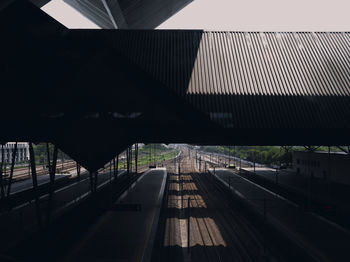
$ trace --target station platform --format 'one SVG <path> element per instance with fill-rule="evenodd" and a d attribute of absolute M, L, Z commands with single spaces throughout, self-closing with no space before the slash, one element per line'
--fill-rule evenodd
<path fill-rule="evenodd" d="M 305 181 L 306 176 L 300 174 L 298 175 L 290 170 L 287 169 L 283 170 L 278 170 L 268 167 L 245 167 L 240 169 L 244 172 L 255 173 L 255 174 L 271 181 L 281 183 L 279 184 L 285 185 L 296 190 L 301 190 L 305 188 L 306 187 L 305 183 L 302 182 Z"/>
<path fill-rule="evenodd" d="M 33 187 L 33 183 L 31 178 L 30 178 L 16 182 L 13 183 L 11 187 L 11 195 L 14 195 L 32 188 Z M 46 185 L 50 183 L 50 179 L 49 175 L 47 175 L 37 176 L 38 186 L 42 186 Z M 67 174 L 56 174 L 55 177 L 55 181 L 57 182 L 61 182 L 59 181 L 67 179 L 71 176 Z"/>
<path fill-rule="evenodd" d="M 292 200 L 305 208 L 326 218 L 350 230 L 350 186 L 345 184 L 338 183 L 317 177 L 317 178 L 297 173 L 293 170 L 289 169 L 282 170 L 278 170 L 266 167 L 247 168 L 240 168 L 240 175 L 244 177 L 285 197 Z"/>
<path fill-rule="evenodd" d="M 87 233 L 82 237 L 65 257 L 62 261 L 129 261 L 134 262 L 139 261 L 146 262 L 150 261 L 153 244 L 156 232 L 166 181 L 166 169 L 160 168 L 147 171 L 139 177 L 137 181 L 114 203 L 110 210 L 104 213 L 95 224 L 91 226 Z"/>
<path fill-rule="evenodd" d="M 329 221 L 310 212 L 305 212 L 300 209 L 298 205 L 238 175 L 227 169 L 216 169 L 214 174 L 214 170 L 208 171 L 212 174 L 222 183 L 227 187 L 229 187 L 234 195 L 257 214 L 265 219 L 269 225 L 280 232 L 292 242 L 302 249 L 310 252 L 309 254 L 316 261 L 350 261 L 349 247 L 350 239 L 350 233 L 345 229 Z"/>
<path fill-rule="evenodd" d="M 0 213 L 0 234 L 7 237 L 0 239 L 0 252 L 8 249 L 35 232 L 36 232 L 38 225 L 36 209 L 36 205 L 34 200 L 28 200 L 24 199 L 24 203 L 14 206 L 9 210 Z M 72 209 L 87 199 L 91 194 L 91 187 L 89 177 L 85 177 L 78 181 L 67 184 L 56 189 L 53 194 L 51 219 L 54 220 L 65 214 L 68 210 Z M 13 187 L 17 184 L 19 185 L 10 197 L 15 197 L 26 191 L 32 190 L 31 178 L 21 182 L 15 183 L 14 182 Z M 110 172 L 101 172 L 98 176 L 98 182 L 97 191 L 102 190 L 110 181 L 115 179 Z M 40 207 L 44 219 L 46 212 L 48 200 L 48 195 L 46 191 L 44 194 L 39 197 Z M 44 175 L 38 178 L 39 185 L 43 186 L 49 183 Z M 118 173 L 117 179 L 122 178 L 127 174 L 126 170 L 119 170 Z M 70 175 L 58 175 L 58 179 L 68 179 Z M 60 182 L 56 180 L 55 183 Z"/>
<path fill-rule="evenodd" d="M 299 193 L 305 195 L 312 194 L 312 197 L 320 201 L 329 203 L 333 203 L 339 206 L 344 206 L 349 209 L 350 205 L 350 186 L 348 185 L 336 183 L 332 181 L 328 182 L 320 178 L 312 178 L 309 176 L 301 174 L 297 174 L 294 170 L 284 169 L 286 170 L 278 170 L 267 167 L 256 167 L 255 169 L 252 167 L 241 168 L 241 172 L 252 174 L 285 188 Z"/>

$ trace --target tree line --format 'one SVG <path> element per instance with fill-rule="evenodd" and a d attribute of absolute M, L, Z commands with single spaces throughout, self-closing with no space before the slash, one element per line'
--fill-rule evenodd
<path fill-rule="evenodd" d="M 232 156 L 235 156 L 249 161 L 267 165 L 276 165 L 278 166 L 283 165 L 290 166 L 292 163 L 292 157 L 293 151 L 305 151 L 307 148 L 300 146 L 288 147 L 284 148 L 279 146 L 201 146 L 200 150 L 208 152 L 219 153 Z M 317 147 L 317 151 L 328 151 L 328 147 L 325 146 Z M 337 147 L 331 147 L 331 152 L 340 151 Z"/>

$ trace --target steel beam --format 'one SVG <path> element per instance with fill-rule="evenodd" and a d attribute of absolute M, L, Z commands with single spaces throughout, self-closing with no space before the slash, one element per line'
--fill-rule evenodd
<path fill-rule="evenodd" d="M 350 154 L 350 146 L 347 147 L 347 149 L 342 147 L 343 146 L 337 146 L 337 148 L 341 150 L 341 151 L 347 153 L 345 154 Z"/>
<path fill-rule="evenodd" d="M 319 148 L 321 147 L 319 146 L 304 146 L 305 149 L 309 152 L 314 152 L 315 151 Z"/>
<path fill-rule="evenodd" d="M 104 6 L 111 21 L 115 29 L 118 29 L 118 26 L 115 20 L 108 4 L 106 1 L 107 0 L 101 0 Z M 114 1 L 116 2 L 114 4 L 118 5 L 119 8 L 119 4 L 118 1 Z M 121 11 L 120 14 L 121 15 L 123 15 Z"/>

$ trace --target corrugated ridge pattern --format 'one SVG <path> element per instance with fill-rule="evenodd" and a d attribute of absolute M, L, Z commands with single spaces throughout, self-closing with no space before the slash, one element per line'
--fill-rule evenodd
<path fill-rule="evenodd" d="M 350 32 L 298 32 L 219 32 L 154 30 L 152 31 L 121 31 L 115 39 L 116 48 L 151 75 L 199 109 L 207 113 L 211 118 L 227 127 L 249 128 L 254 127 L 274 128 L 307 127 L 349 127 L 350 107 Z"/>

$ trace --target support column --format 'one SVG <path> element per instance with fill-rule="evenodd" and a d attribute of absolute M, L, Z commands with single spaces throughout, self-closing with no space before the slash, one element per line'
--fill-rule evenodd
<path fill-rule="evenodd" d="M 228 166 L 230 169 L 231 161 L 231 146 L 229 146 L 229 161 Z"/>
<path fill-rule="evenodd" d="M 138 170 L 138 143 L 136 143 L 135 146 L 135 171 L 137 174 Z"/>
<path fill-rule="evenodd" d="M 255 164 L 256 160 L 256 151 L 254 151 L 254 164 L 253 162 L 254 168 L 254 175 L 255 173 L 256 169 L 255 171 L 256 167 L 256 162 Z"/>
<path fill-rule="evenodd" d="M 240 170 L 242 168 L 241 164 L 242 162 L 242 158 L 240 156 L 239 160 L 240 158 Z"/>
<path fill-rule="evenodd" d="M 79 182 L 80 180 L 81 176 L 80 178 L 81 172 L 81 166 L 77 163 L 76 162 L 77 174 L 77 178 Z"/>
<path fill-rule="evenodd" d="M 233 151 L 234 158 L 234 162 L 235 170 L 237 165 L 236 152 L 236 147 L 234 144 L 234 153 Z"/>
<path fill-rule="evenodd" d="M 119 154 L 117 155 L 116 164 L 116 175 L 115 173 L 117 179 L 118 176 L 119 164 Z"/>
<path fill-rule="evenodd" d="M 132 173 L 132 146 L 131 144 L 129 151 L 130 156 L 129 154 L 130 167 L 130 173 Z"/>
<path fill-rule="evenodd" d="M 113 168 L 113 177 L 116 178 L 116 162 L 115 157 L 114 157 L 111 164 L 112 164 Z"/>
<path fill-rule="evenodd" d="M 154 166 L 157 166 L 156 161 L 156 146 L 157 145 L 153 144 L 153 162 Z"/>
<path fill-rule="evenodd" d="M 311 205 L 313 199 L 313 195 L 312 191 L 313 189 L 313 185 L 314 175 L 312 169 L 311 171 L 310 163 L 311 157 L 311 153 L 315 151 L 319 148 L 319 146 L 315 147 L 316 146 L 304 146 L 307 152 L 308 152 L 307 157 L 307 174 L 309 174 L 308 188 L 307 195 L 307 207 L 308 209 L 312 208 Z"/>
<path fill-rule="evenodd" d="M 109 175 L 110 181 L 111 182 L 112 168 L 113 167 L 114 167 L 113 164 L 112 160 L 111 162 L 110 160 L 109 167 L 110 167 L 109 171 L 110 177 Z M 113 168 L 113 173 L 114 171 L 114 170 Z"/>
<path fill-rule="evenodd" d="M 33 147 L 32 142 L 29 142 L 29 146 L 30 160 L 32 177 L 33 189 L 34 194 L 35 198 L 35 202 L 37 218 L 38 226 L 41 227 L 42 225 L 42 219 L 40 205 L 40 199 L 38 195 L 38 185 L 37 178 L 36 167 L 34 151 Z"/>
<path fill-rule="evenodd" d="M 125 169 L 127 169 L 126 163 L 127 155 L 127 148 L 125 151 L 125 157 L 123 163 L 124 170 Z"/>
<path fill-rule="evenodd" d="M 149 167 L 151 164 L 151 146 L 149 143 Z"/>
<path fill-rule="evenodd" d="M 226 167 L 227 163 L 227 157 L 226 159 L 227 150 L 226 146 L 223 146 L 224 152 L 223 156 L 224 154 L 223 158 L 224 156 L 224 164 Z"/>
<path fill-rule="evenodd" d="M 98 171 L 89 171 L 90 187 L 91 193 L 93 193 L 93 194 L 97 192 L 98 178 Z"/>
<path fill-rule="evenodd" d="M 90 190 L 92 194 L 94 191 L 94 180 L 93 182 L 94 178 L 93 173 L 92 171 L 89 171 L 89 175 L 90 185 Z"/>
<path fill-rule="evenodd" d="M 94 192 L 97 192 L 98 180 L 98 171 L 95 171 L 94 174 Z"/>
<path fill-rule="evenodd" d="M 50 180 L 49 193 L 48 203 L 46 220 L 46 224 L 49 224 L 51 215 L 52 205 L 52 200 L 54 191 L 54 187 L 56 171 L 57 161 L 58 153 L 58 149 L 56 145 L 54 146 L 53 159 L 51 164 L 50 158 L 50 154 L 49 143 L 46 144 L 47 150 L 47 161 L 48 163 Z"/>
<path fill-rule="evenodd" d="M 109 180 L 109 204 L 113 203 L 112 202 L 112 192 L 113 194 L 112 190 L 113 192 L 112 187 L 112 166 L 113 168 L 113 173 L 115 173 L 115 167 L 114 163 L 115 161 L 110 161 L 110 165 Z M 114 158 L 112 159 L 114 160 Z"/>
<path fill-rule="evenodd" d="M 3 178 L 3 172 L 4 156 L 4 144 L 2 144 L 1 147 L 1 157 L 0 174 L 0 187 L 1 195 L 1 199 L 4 199 L 5 197 L 5 192 Z"/>
<path fill-rule="evenodd" d="M 292 159 L 290 157 L 290 153 L 293 149 L 293 146 L 281 146 L 280 149 L 282 148 L 284 151 L 283 157 L 285 161 L 284 161 L 287 167 L 289 167 L 292 163 Z"/>
<path fill-rule="evenodd" d="M 130 158 L 129 150 L 129 146 L 126 150 L 126 154 L 127 168 L 127 172 L 129 175 L 130 171 L 130 161 L 129 156 Z"/>
<path fill-rule="evenodd" d="M 327 181 L 326 180 L 327 184 L 327 197 L 330 204 L 331 202 L 331 179 L 330 181 L 331 177 L 331 165 L 332 167 L 331 160 L 331 149 L 329 145 L 328 148 L 328 173 L 326 177 Z"/>
<path fill-rule="evenodd" d="M 12 179 L 13 179 L 14 167 L 16 159 L 17 149 L 18 144 L 16 141 L 13 152 L 12 153 L 12 157 L 11 168 L 9 180 L 8 184 L 7 193 L 7 199 L 10 195 L 11 191 Z"/>
<path fill-rule="evenodd" d="M 47 165 L 49 173 L 50 181 L 51 183 L 51 165 L 50 154 L 49 143 L 46 143 L 47 159 Z"/>
<path fill-rule="evenodd" d="M 62 169 L 62 173 L 64 169 L 64 155 L 62 151 L 61 152 L 61 157 Z"/>

